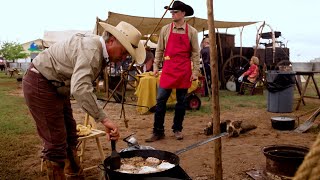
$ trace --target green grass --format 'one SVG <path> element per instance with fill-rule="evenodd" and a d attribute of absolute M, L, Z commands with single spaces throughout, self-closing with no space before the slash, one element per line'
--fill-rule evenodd
<path fill-rule="evenodd" d="M 2 72 L 0 72 L 0 155 L 0 179 L 21 179 L 26 175 L 25 172 L 21 172 L 20 162 L 28 157 L 28 155 L 33 153 L 37 153 L 39 149 L 36 147 L 39 143 L 39 138 L 35 138 L 36 132 L 32 118 L 28 114 L 28 109 L 26 105 L 23 97 L 12 94 L 17 90 L 18 86 L 17 82 L 15 78 L 10 78 Z"/>
<path fill-rule="evenodd" d="M 315 97 L 317 96 L 316 89 L 312 80 L 311 78 L 309 81 L 309 82 L 305 95 Z M 319 89 L 320 87 L 319 88 L 320 83 L 320 76 L 319 74 L 315 74 L 314 77 L 318 87 Z M 303 88 L 305 85 L 305 83 L 302 83 Z M 307 76 L 304 76 L 305 79 L 307 79 Z"/>
<path fill-rule="evenodd" d="M 255 96 L 248 95 L 238 96 L 237 97 L 236 92 L 233 92 L 225 90 L 221 90 L 219 91 L 219 95 L 220 111 L 223 112 L 228 111 L 239 108 L 243 108 L 254 107 L 259 109 L 260 108 L 266 108 L 266 100 L 265 95 L 253 95 Z M 212 113 L 212 98 L 206 97 L 201 97 L 201 108 L 197 111 L 198 110 L 191 111 L 187 111 L 188 115 L 191 116 L 206 116 L 211 113 Z"/>

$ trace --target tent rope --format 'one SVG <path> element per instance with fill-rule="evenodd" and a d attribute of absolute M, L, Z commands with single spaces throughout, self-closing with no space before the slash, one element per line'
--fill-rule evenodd
<path fill-rule="evenodd" d="M 165 11 L 163 15 L 157 24 L 153 31 L 150 35 L 146 41 L 144 46 L 146 47 L 148 42 L 153 34 L 154 34 L 159 25 L 163 19 L 165 15 L 169 9 L 172 4 L 173 4 L 174 0 L 172 0 L 168 7 Z"/>
<path fill-rule="evenodd" d="M 316 140 L 308 153 L 305 157 L 303 162 L 298 169 L 294 176 L 293 180 L 307 180 L 305 179 L 312 180 L 319 180 L 320 168 L 320 133 L 319 133 Z"/>

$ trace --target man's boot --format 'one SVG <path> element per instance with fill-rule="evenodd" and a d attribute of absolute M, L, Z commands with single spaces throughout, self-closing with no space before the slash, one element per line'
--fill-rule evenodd
<path fill-rule="evenodd" d="M 46 160 L 45 162 L 47 169 L 47 174 L 48 180 L 66 180 L 66 177 L 64 171 L 64 164 L 65 166 L 64 162 L 59 163 L 57 162 Z"/>
<path fill-rule="evenodd" d="M 67 152 L 67 158 L 65 161 L 65 173 L 68 180 L 84 180 L 84 174 L 83 169 L 81 166 L 80 162 L 80 158 L 77 154 L 77 150 L 75 149 L 68 149 Z"/>

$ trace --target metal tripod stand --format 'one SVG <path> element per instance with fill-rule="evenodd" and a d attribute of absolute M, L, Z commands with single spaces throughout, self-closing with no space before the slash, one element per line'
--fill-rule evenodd
<path fill-rule="evenodd" d="M 120 76 L 121 78 L 117 85 L 116 86 L 111 92 L 111 94 L 107 97 L 106 102 L 103 107 L 103 110 L 109 102 L 113 102 L 113 101 L 110 101 L 111 97 L 115 96 L 116 90 L 120 87 L 122 86 L 121 95 L 122 96 L 121 99 L 120 104 L 121 102 L 121 110 L 120 119 L 122 116 L 123 115 L 126 128 L 128 128 L 128 120 L 126 119 L 124 105 L 129 105 L 134 106 L 145 107 L 149 109 L 150 108 L 146 106 L 142 106 L 134 104 L 125 103 L 126 86 L 127 88 L 128 78 L 131 77 L 135 79 L 136 79 L 131 73 L 130 75 L 130 71 L 134 70 L 134 65 L 135 61 L 133 60 L 129 65 L 127 69 L 123 69 Z M 109 89 L 106 89 L 107 93 L 109 93 Z M 108 74 L 107 76 L 104 78 L 108 78 Z M 114 103 L 118 103 L 116 102 L 114 102 Z"/>

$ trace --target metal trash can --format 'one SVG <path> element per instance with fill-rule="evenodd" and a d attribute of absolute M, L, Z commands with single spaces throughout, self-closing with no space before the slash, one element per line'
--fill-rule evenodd
<path fill-rule="evenodd" d="M 293 71 L 283 71 L 269 70 L 271 71 L 267 71 L 266 78 L 267 82 L 268 98 L 268 102 L 267 109 L 269 112 L 282 113 L 287 113 L 292 112 L 293 108 L 294 95 L 295 75 L 296 73 Z"/>

